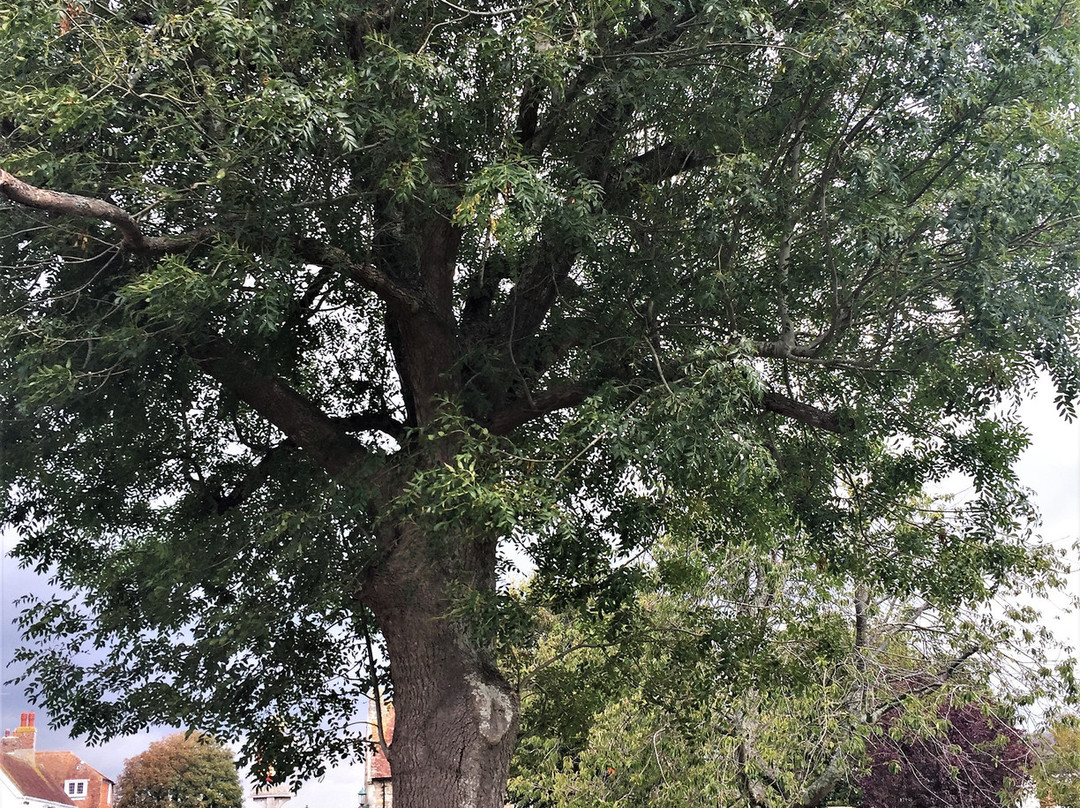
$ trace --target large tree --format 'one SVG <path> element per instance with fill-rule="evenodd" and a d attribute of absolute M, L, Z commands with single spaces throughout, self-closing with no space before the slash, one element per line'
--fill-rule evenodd
<path fill-rule="evenodd" d="M 354 716 L 384 643 L 398 723 L 390 754 L 402 806 L 500 806 L 518 722 L 518 695 L 495 664 L 497 648 L 528 627 L 528 604 L 499 588 L 502 562 L 526 559 L 536 572 L 533 592 L 613 610 L 629 595 L 663 508 L 695 509 L 695 496 L 769 534 L 771 504 L 781 502 L 825 567 L 865 566 L 893 590 L 911 589 L 934 562 L 957 569 L 951 587 L 992 586 L 1029 563 L 1011 530 L 1020 500 L 1007 470 L 1024 439 L 999 403 L 1048 368 L 1069 410 L 1078 384 L 1074 337 L 1079 160 L 1075 138 L 1076 16 L 1072 2 L 975 3 L 940 0 L 491 3 L 468 0 L 167 0 L 11 0 L 0 8 L 0 161 L 2 301 L 3 520 L 21 530 L 16 554 L 80 596 L 43 599 L 24 616 L 30 688 L 58 720 L 98 739 L 156 722 L 202 726 L 222 737 L 245 732 L 247 754 L 303 776 L 364 747 Z M 834 524 L 848 478 L 870 483 L 858 506 L 868 521 L 952 470 L 972 477 L 978 512 L 917 564 L 908 545 L 857 547 Z M 764 467 L 772 487 L 742 489 Z M 694 540 L 724 542 L 722 529 Z"/>
<path fill-rule="evenodd" d="M 118 782 L 117 808 L 242 808 L 243 796 L 232 754 L 208 735 L 178 732 L 153 743 L 143 752 L 127 760 Z"/>

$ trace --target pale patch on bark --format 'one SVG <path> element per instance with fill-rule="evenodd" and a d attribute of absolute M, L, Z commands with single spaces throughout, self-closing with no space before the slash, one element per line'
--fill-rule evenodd
<path fill-rule="evenodd" d="M 510 697 L 499 688 L 486 683 L 475 677 L 470 677 L 470 684 L 473 694 L 475 706 L 479 715 L 479 730 L 481 735 L 488 744 L 495 746 L 502 740 L 511 726 L 513 715 L 513 705 Z"/>
<path fill-rule="evenodd" d="M 462 795 L 461 808 L 474 808 L 476 803 L 479 792 L 480 779 L 478 773 L 474 771 L 462 776 L 460 782 L 460 794 Z"/>

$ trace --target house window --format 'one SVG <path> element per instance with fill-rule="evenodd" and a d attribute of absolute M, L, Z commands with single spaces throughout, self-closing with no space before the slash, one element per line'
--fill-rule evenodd
<path fill-rule="evenodd" d="M 88 780 L 65 780 L 65 793 L 70 797 L 76 799 L 84 798 L 87 794 Z"/>

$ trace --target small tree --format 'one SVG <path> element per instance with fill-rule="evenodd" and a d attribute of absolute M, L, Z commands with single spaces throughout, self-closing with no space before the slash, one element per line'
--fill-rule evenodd
<path fill-rule="evenodd" d="M 1028 777 L 1025 771 L 1031 760 L 1031 751 L 1016 728 L 979 702 L 959 706 L 944 704 L 938 710 L 938 733 L 924 734 L 902 726 L 903 718 L 899 713 L 886 720 L 886 732 L 870 750 L 871 770 L 860 782 L 863 808 L 988 808 L 1010 804 L 1018 789 Z"/>
<path fill-rule="evenodd" d="M 1054 805 L 1064 808 L 1080 808 L 1080 716 L 1071 715 L 1060 719 L 1051 725 L 1043 743 L 1035 745 L 1040 759 L 1030 771 L 1036 785 L 1036 792 L 1043 804 L 1047 804 L 1046 797 L 1052 797 Z"/>
<path fill-rule="evenodd" d="M 116 808 L 241 808 L 242 792 L 231 753 L 209 735 L 176 733 L 150 745 L 146 751 L 126 761 L 118 782 L 118 796 Z"/>

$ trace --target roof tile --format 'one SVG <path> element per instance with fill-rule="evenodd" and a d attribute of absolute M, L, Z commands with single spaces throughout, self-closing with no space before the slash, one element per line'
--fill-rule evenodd
<path fill-rule="evenodd" d="M 14 782 L 16 786 L 25 796 L 71 806 L 75 805 L 64 792 L 42 769 L 26 760 L 9 753 L 2 753 L 0 757 L 0 769 Z"/>

